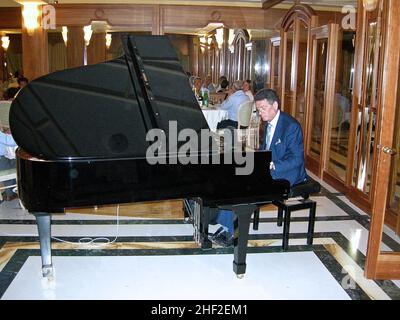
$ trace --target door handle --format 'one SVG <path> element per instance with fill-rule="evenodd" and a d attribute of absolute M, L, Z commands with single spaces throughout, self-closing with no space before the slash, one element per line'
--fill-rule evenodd
<path fill-rule="evenodd" d="M 385 147 L 382 149 L 385 154 L 394 155 L 398 154 L 397 153 L 397 150 L 389 147 Z"/>

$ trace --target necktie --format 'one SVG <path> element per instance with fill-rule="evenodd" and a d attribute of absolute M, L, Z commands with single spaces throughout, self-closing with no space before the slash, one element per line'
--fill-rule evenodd
<path fill-rule="evenodd" d="M 269 150 L 270 148 L 270 146 L 272 138 L 272 124 L 270 123 L 268 123 L 266 135 L 266 150 Z"/>

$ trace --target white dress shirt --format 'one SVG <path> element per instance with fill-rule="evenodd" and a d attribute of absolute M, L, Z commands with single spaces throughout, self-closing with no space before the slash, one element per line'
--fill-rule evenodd
<path fill-rule="evenodd" d="M 227 98 L 221 105 L 220 109 L 223 110 L 228 110 L 228 119 L 235 121 L 238 121 L 237 117 L 237 113 L 239 108 L 241 104 L 247 101 L 249 101 L 249 97 L 241 90 L 238 90 Z"/>
<path fill-rule="evenodd" d="M 279 118 L 280 114 L 280 110 L 279 109 L 277 113 L 271 122 L 270 123 L 272 127 L 271 128 L 271 141 L 272 141 L 274 134 Z"/>

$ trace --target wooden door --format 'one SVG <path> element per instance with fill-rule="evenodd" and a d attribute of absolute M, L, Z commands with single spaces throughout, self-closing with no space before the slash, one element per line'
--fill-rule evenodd
<path fill-rule="evenodd" d="M 354 88 L 352 112 L 349 149 L 350 149 L 347 165 L 349 169 L 347 173 L 347 186 L 349 189 L 349 196 L 353 202 L 370 213 L 373 200 L 375 181 L 377 175 L 375 170 L 377 163 L 377 136 L 378 138 L 377 126 L 382 88 L 383 56 L 384 47 L 382 46 L 385 34 L 385 18 L 384 2 L 380 2 L 380 5 L 373 11 L 367 12 L 363 7 L 362 1 L 359 1 L 358 24 L 357 29 L 356 60 L 356 76 Z"/>
<path fill-rule="evenodd" d="M 310 119 L 306 146 L 306 156 L 308 168 L 313 171 L 316 175 L 321 177 L 327 162 L 328 143 L 331 133 L 329 129 L 332 122 L 334 95 L 334 87 L 336 78 L 337 58 L 338 31 L 339 27 L 336 23 L 312 29 L 312 44 L 311 83 L 309 105 L 307 117 Z"/>
<path fill-rule="evenodd" d="M 298 120 L 302 127 L 305 140 L 305 150 L 308 147 L 310 122 L 309 113 L 310 85 L 311 45 L 311 30 L 318 25 L 318 18 L 315 11 L 309 5 L 295 4 L 282 19 L 281 30 L 280 78 L 279 85 L 281 102 L 281 106 L 284 111 L 290 114 Z"/>
<path fill-rule="evenodd" d="M 396 154 L 392 158 L 391 170 L 387 203 L 387 209 L 385 219 L 385 223 L 389 225 L 393 229 L 397 235 L 400 235 L 400 151 L 400 85 L 400 78 L 397 85 L 397 94 L 396 111 L 393 142 L 393 145 L 396 150 Z M 399 71 L 399 78 L 400 76 L 400 69 Z"/>
<path fill-rule="evenodd" d="M 383 55 L 381 60 L 382 68 L 382 72 L 378 87 L 381 93 L 378 105 L 379 111 L 377 117 L 377 131 L 375 148 L 377 157 L 376 165 L 374 168 L 376 175 L 372 183 L 373 197 L 371 222 L 365 268 L 365 273 L 367 278 L 378 279 L 400 279 L 400 252 L 381 252 L 381 246 L 382 234 L 388 197 L 387 197 L 390 184 L 391 166 L 394 159 L 394 146 L 397 128 L 395 128 L 396 110 L 399 94 L 398 90 L 399 74 L 400 40 L 400 7 L 397 0 L 386 0 L 379 2 L 379 10 L 381 10 L 383 19 L 382 26 L 383 33 L 382 42 L 378 44 L 382 47 Z"/>

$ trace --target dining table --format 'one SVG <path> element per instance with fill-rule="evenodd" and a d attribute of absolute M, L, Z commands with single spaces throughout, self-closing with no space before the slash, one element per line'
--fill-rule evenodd
<path fill-rule="evenodd" d="M 211 103 L 208 107 L 202 106 L 201 109 L 211 131 L 216 131 L 218 123 L 224 120 L 228 119 L 228 112 L 229 111 L 220 109 L 220 104 L 211 105 Z"/>

